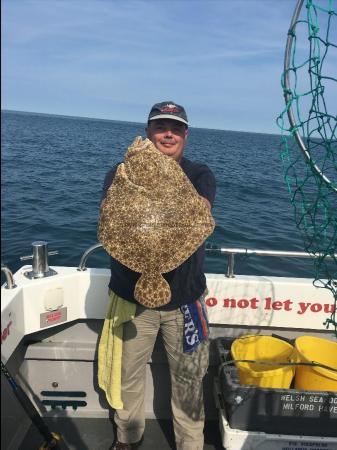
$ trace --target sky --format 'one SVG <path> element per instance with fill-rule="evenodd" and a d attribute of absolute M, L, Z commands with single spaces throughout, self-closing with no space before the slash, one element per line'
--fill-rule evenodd
<path fill-rule="evenodd" d="M 191 126 L 205 128 L 272 133 L 280 133 L 275 118 L 284 108 L 281 78 L 287 33 L 297 0 L 2 0 L 1 29 L 2 44 L 1 105 L 3 109 L 119 120 L 145 123 L 151 104 L 170 99 L 186 107 Z"/>

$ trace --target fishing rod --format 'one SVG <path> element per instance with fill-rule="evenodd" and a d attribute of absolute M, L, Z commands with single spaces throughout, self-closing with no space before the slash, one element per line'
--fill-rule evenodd
<path fill-rule="evenodd" d="M 39 450 L 47 450 L 51 449 L 56 450 L 61 450 L 60 444 L 61 436 L 57 433 L 51 432 L 43 419 L 40 415 L 35 406 L 22 388 L 15 380 L 1 360 L 1 371 L 4 375 L 8 381 L 12 388 L 13 392 L 21 405 L 31 420 L 45 440 L 45 442 L 39 448 Z"/>

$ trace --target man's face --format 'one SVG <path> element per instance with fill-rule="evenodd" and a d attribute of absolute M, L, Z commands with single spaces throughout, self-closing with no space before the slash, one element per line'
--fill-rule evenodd
<path fill-rule="evenodd" d="M 157 149 L 166 155 L 171 157 L 179 162 L 182 156 L 188 131 L 184 123 L 170 119 L 159 119 L 150 121 L 148 127 L 146 128 L 147 136 L 153 143 Z"/>

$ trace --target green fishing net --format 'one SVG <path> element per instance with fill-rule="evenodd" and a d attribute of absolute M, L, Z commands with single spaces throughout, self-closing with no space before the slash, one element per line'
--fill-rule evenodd
<path fill-rule="evenodd" d="M 288 34 L 282 83 L 286 106 L 276 121 L 282 132 L 281 158 L 283 162 L 284 176 L 295 212 L 296 225 L 303 235 L 305 250 L 313 256 L 314 266 L 314 285 L 329 290 L 334 300 L 334 310 L 324 323 L 327 328 L 333 326 L 337 337 L 336 308 L 337 300 L 337 85 L 337 0 L 298 0 Z"/>

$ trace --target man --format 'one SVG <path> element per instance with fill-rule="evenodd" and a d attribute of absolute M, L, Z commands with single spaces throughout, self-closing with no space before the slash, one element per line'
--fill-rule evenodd
<path fill-rule="evenodd" d="M 135 318 L 124 324 L 123 336 L 122 371 L 122 393 L 123 408 L 115 411 L 115 421 L 117 428 L 117 441 L 112 449 L 119 450 L 133 450 L 141 440 L 145 429 L 144 398 L 146 365 L 151 356 L 158 333 L 161 331 L 169 365 L 172 389 L 171 403 L 174 429 L 177 450 L 203 450 L 203 439 L 204 415 L 202 381 L 208 367 L 208 329 L 196 339 L 196 344 L 188 348 L 186 341 L 190 329 L 186 319 L 186 305 L 191 308 L 197 304 L 201 315 L 194 317 L 194 325 L 201 330 L 200 321 L 208 322 L 205 316 L 204 295 L 206 288 L 206 281 L 203 269 L 205 250 L 203 245 L 179 267 L 163 275 L 170 286 L 172 297 L 170 303 L 157 309 L 148 309 L 138 303 L 134 298 L 134 287 L 140 275 L 111 258 L 111 276 L 109 287 L 118 297 L 137 304 Z M 210 169 L 205 165 L 193 162 L 183 157 L 183 153 L 188 133 L 188 119 L 184 108 L 171 101 L 155 104 L 150 111 L 146 130 L 147 136 L 159 151 L 177 161 L 209 208 L 211 208 L 215 195 L 215 179 Z M 104 183 L 103 200 L 116 172 L 116 167 L 107 173 Z"/>

